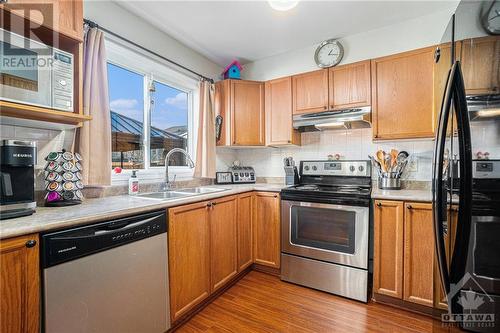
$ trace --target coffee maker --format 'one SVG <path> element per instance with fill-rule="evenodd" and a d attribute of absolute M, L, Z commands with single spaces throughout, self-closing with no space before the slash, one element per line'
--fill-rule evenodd
<path fill-rule="evenodd" d="M 15 140 L 2 140 L 0 144 L 0 220 L 4 219 L 30 215 L 35 212 L 36 204 L 34 191 L 35 183 L 34 167 L 36 163 L 36 142 Z"/>

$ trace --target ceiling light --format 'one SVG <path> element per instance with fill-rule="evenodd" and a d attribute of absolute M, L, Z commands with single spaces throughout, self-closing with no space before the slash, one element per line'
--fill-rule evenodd
<path fill-rule="evenodd" d="M 271 7 L 276 10 L 281 11 L 287 11 L 292 9 L 297 5 L 299 1 L 279 0 L 269 0 L 268 2 Z"/>

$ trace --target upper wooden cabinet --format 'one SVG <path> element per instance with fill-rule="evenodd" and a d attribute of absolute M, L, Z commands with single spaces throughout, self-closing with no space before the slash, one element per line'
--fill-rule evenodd
<path fill-rule="evenodd" d="M 370 60 L 334 67 L 329 69 L 329 109 L 341 109 L 368 106 L 371 104 L 371 93 L 370 89 L 371 85 L 370 76 Z"/>
<path fill-rule="evenodd" d="M 220 139 L 217 141 L 217 145 L 228 146 L 261 146 L 265 145 L 265 124 L 264 101 L 264 83 L 255 81 L 237 80 L 224 80 L 216 83 L 215 104 L 217 113 L 223 117 L 223 125 Z"/>
<path fill-rule="evenodd" d="M 434 305 L 434 266 L 435 250 L 433 224 L 432 204 L 424 203 L 405 203 L 404 236 L 404 292 L 403 299 L 407 301 L 431 307 Z"/>
<path fill-rule="evenodd" d="M 211 284 L 212 292 L 224 286 L 230 279 L 236 275 L 238 271 L 237 254 L 238 251 L 237 246 L 237 196 L 230 196 L 217 199 L 211 201 L 211 207 L 209 217 L 210 230 Z"/>
<path fill-rule="evenodd" d="M 434 89 L 433 80 L 434 58 L 435 47 L 430 47 L 380 58 L 372 60 L 371 68 L 372 72 L 371 78 L 372 82 L 372 116 L 373 136 L 375 140 L 388 139 L 399 139 L 433 137 L 436 124 L 436 111 L 434 107 Z"/>
<path fill-rule="evenodd" d="M 256 192 L 254 195 L 253 210 L 254 248 L 254 259 L 255 263 L 276 268 L 280 267 L 280 208 L 280 199 L 278 193 L 264 192 Z"/>
<path fill-rule="evenodd" d="M 403 202 L 395 201 L 383 201 L 375 200 L 374 220 L 374 292 L 381 294 L 398 298 L 403 298 L 403 264 L 404 210 Z"/>
<path fill-rule="evenodd" d="M 39 333 L 40 286 L 39 255 L 38 235 L 34 234 L 0 241 L 0 293 L 1 297 L 0 308 L 0 331 L 12 333 Z"/>
<path fill-rule="evenodd" d="M 287 77 L 265 82 L 265 102 L 266 124 L 266 145 L 272 146 L 291 145 L 289 144 L 300 145 L 300 133 L 292 127 L 292 77 Z"/>
<path fill-rule="evenodd" d="M 498 54 L 500 54 L 500 36 L 488 36 L 486 37 L 474 38 L 461 41 L 462 48 L 461 53 L 462 67 L 466 92 L 473 95 L 499 93 L 500 69 L 500 65 L 498 61 Z"/>
<path fill-rule="evenodd" d="M 311 113 L 316 112 L 324 111 L 328 109 L 328 69 L 323 69 L 298 75 L 292 77 L 293 82 L 292 83 L 293 91 L 292 95 L 293 101 L 293 114 Z"/>
<path fill-rule="evenodd" d="M 170 298 L 171 318 L 173 322 L 209 296 L 211 292 L 210 279 L 210 228 L 208 220 L 208 211 L 210 208 L 206 202 L 196 203 L 168 209 L 169 223 L 168 241 L 169 257 Z"/>
<path fill-rule="evenodd" d="M 14 14 L 46 27 L 69 38 L 79 41 L 83 41 L 83 1 L 79 0 L 10 0 L 0 7 L 5 9 Z"/>

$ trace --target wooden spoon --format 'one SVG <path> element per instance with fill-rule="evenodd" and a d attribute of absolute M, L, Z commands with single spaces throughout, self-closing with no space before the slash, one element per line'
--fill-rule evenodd
<path fill-rule="evenodd" d="M 376 153 L 376 157 L 381 166 L 382 170 L 382 171 L 386 172 L 387 171 L 385 161 L 385 152 L 381 150 L 378 150 Z"/>

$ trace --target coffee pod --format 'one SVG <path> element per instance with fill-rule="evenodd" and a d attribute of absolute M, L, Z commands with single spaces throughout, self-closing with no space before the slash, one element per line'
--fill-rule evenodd
<path fill-rule="evenodd" d="M 63 189 L 66 191 L 71 191 L 75 190 L 75 184 L 72 182 L 64 182 L 63 185 Z"/>
<path fill-rule="evenodd" d="M 59 173 L 55 172 L 49 172 L 46 177 L 45 179 L 50 182 L 61 182 L 63 178 Z"/>
<path fill-rule="evenodd" d="M 74 192 L 69 191 L 69 192 L 67 191 L 63 193 L 63 199 L 66 200 L 75 200 L 76 198 L 75 194 L 74 193 Z"/>
<path fill-rule="evenodd" d="M 81 189 L 85 188 L 84 187 L 83 183 L 79 180 L 75 182 L 76 188 L 81 190 Z"/>
<path fill-rule="evenodd" d="M 75 152 L 74 155 L 74 156 L 76 160 L 77 162 L 78 160 L 78 162 L 82 160 L 82 158 L 80 154 Z"/>
<path fill-rule="evenodd" d="M 58 182 L 49 182 L 46 187 L 46 190 L 51 191 L 56 191 L 58 192 L 62 190 L 63 188 L 63 186 Z"/>
<path fill-rule="evenodd" d="M 83 196 L 82 192 L 79 190 L 78 190 L 74 192 L 77 198 L 77 199 L 82 200 L 83 200 L 84 197 Z"/>
<path fill-rule="evenodd" d="M 53 202 L 61 200 L 61 195 L 57 192 L 49 192 L 46 197 L 46 201 L 49 202 Z"/>
<path fill-rule="evenodd" d="M 82 180 L 83 177 L 81 173 L 79 172 L 78 172 L 74 173 L 74 174 L 77 180 Z"/>
<path fill-rule="evenodd" d="M 77 162 L 76 161 L 75 166 L 77 170 L 77 171 L 81 171 L 82 170 L 82 166 L 81 163 Z"/>
<path fill-rule="evenodd" d="M 51 152 L 47 155 L 46 160 L 49 161 L 58 161 L 60 157 L 61 154 L 58 152 Z"/>
<path fill-rule="evenodd" d="M 53 161 L 49 161 L 51 162 L 48 162 L 45 168 L 45 170 L 49 171 L 50 172 L 59 172 L 63 171 L 63 167 L 57 162 Z"/>
<path fill-rule="evenodd" d="M 62 158 L 67 161 L 72 161 L 74 158 L 74 154 L 71 152 L 65 152 L 62 154 Z"/>
<path fill-rule="evenodd" d="M 63 177 L 65 181 L 72 181 L 77 177 L 71 172 L 64 172 L 62 176 Z"/>
<path fill-rule="evenodd" d="M 62 166 L 63 170 L 68 171 L 72 171 L 72 170 L 74 167 L 75 166 L 73 162 L 69 161 L 67 161 L 62 164 Z"/>

